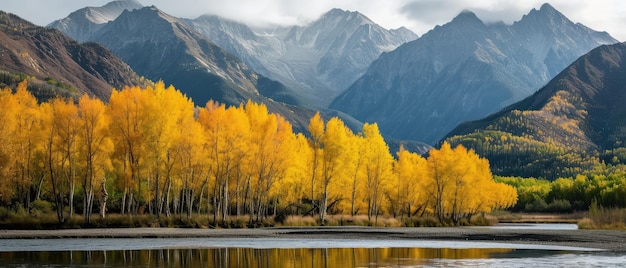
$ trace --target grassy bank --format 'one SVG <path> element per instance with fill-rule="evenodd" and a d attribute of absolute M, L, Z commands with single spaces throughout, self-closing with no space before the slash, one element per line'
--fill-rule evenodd
<path fill-rule="evenodd" d="M 369 219 L 364 215 L 351 216 L 347 215 L 330 215 L 324 223 L 320 222 L 319 217 L 305 216 L 288 216 L 280 219 L 272 218 L 256 221 L 251 221 L 249 216 L 232 216 L 224 220 L 215 221 L 212 215 L 202 214 L 194 214 L 190 217 L 183 215 L 162 216 L 150 215 L 131 215 L 109 214 L 104 218 L 95 215 L 88 224 L 82 215 L 75 215 L 64 223 L 59 223 L 55 214 L 51 213 L 38 213 L 34 215 L 26 213 L 11 212 L 0 216 L 0 229 L 46 230 L 57 229 L 102 228 L 127 228 L 150 227 L 191 228 L 246 228 L 292 226 L 364 226 L 387 227 L 435 227 L 458 226 L 482 226 L 498 224 L 497 218 L 489 215 L 483 216 L 474 216 L 469 219 L 462 219 L 456 225 L 451 221 L 445 221 L 441 223 L 434 217 L 397 218 L 384 216 Z"/>

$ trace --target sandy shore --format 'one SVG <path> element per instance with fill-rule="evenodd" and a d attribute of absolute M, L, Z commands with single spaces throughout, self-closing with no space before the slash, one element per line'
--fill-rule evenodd
<path fill-rule="evenodd" d="M 362 227 L 284 227 L 282 228 L 235 229 L 189 229 L 167 228 L 131 228 L 109 229 L 80 229 L 58 230 L 0 230 L 0 239 L 43 239 L 66 238 L 205 238 L 253 238 L 257 237 L 272 238 L 321 239 L 327 238 L 348 239 L 424 240 L 466 241 L 547 245 L 590 248 L 626 252 L 626 231 L 600 230 L 547 230 L 525 229 L 508 229 L 473 227 L 419 228 L 384 228 Z"/>

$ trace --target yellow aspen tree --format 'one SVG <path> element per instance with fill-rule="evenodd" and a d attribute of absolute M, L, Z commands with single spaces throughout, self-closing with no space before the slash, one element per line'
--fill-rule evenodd
<path fill-rule="evenodd" d="M 221 105 L 211 100 L 206 105 L 206 106 L 199 110 L 198 117 L 198 121 L 202 127 L 206 138 L 205 147 L 206 158 L 209 162 L 209 171 L 204 183 L 208 191 L 208 202 L 210 202 L 213 207 L 213 221 L 215 222 L 217 218 L 217 192 L 219 187 L 217 179 L 220 175 L 219 167 L 218 163 L 221 149 L 220 137 L 226 116 L 226 109 L 225 105 Z"/>
<path fill-rule="evenodd" d="M 430 199 L 429 204 L 437 217 L 443 223 L 445 215 L 449 215 L 451 220 L 456 223 L 463 217 L 469 217 L 477 213 L 490 211 L 495 208 L 502 208 L 513 205 L 517 197 L 516 192 L 495 182 L 489 168 L 489 164 L 487 160 L 479 157 L 473 150 L 468 150 L 460 145 L 452 149 L 448 142 L 444 142 L 440 149 L 431 149 L 426 165 L 426 178 L 425 191 Z M 497 202 L 501 197 L 504 202 Z M 499 196 L 500 191 L 505 195 Z"/>
<path fill-rule="evenodd" d="M 384 201 L 385 192 L 389 186 L 394 175 L 392 170 L 394 160 L 390 153 L 387 145 L 379 131 L 378 127 L 376 123 L 370 124 L 366 123 L 363 127 L 363 135 L 365 139 L 365 147 L 366 147 L 364 167 L 365 167 L 365 198 L 367 202 L 368 219 L 375 217 L 377 219 L 379 214 L 383 213 L 382 208 L 385 206 Z"/>
<path fill-rule="evenodd" d="M 253 179 L 254 198 L 252 200 L 254 204 L 251 214 L 256 217 L 256 221 L 262 220 L 267 215 L 267 211 L 273 203 L 274 214 L 276 214 L 278 200 L 277 199 L 280 194 L 278 183 L 286 176 L 289 162 L 292 157 L 293 151 L 295 147 L 295 137 L 293 134 L 291 124 L 282 117 L 278 115 L 269 113 L 265 105 L 248 102 L 245 109 L 249 119 L 251 131 L 249 149 L 251 160 L 251 172 Z"/>
<path fill-rule="evenodd" d="M 318 181 L 321 176 L 321 166 L 323 151 L 322 143 L 322 139 L 324 135 L 325 129 L 325 123 L 318 111 L 309 121 L 308 129 L 310 137 L 309 142 L 311 150 L 312 157 L 310 157 L 310 181 L 307 188 L 309 189 L 310 194 L 309 198 L 312 205 L 312 210 L 316 209 L 320 210 L 319 205 L 316 205 L 316 199 L 318 198 L 316 195 L 316 186 L 318 185 Z"/>
<path fill-rule="evenodd" d="M 348 195 L 347 199 L 351 200 L 350 201 L 346 211 L 350 211 L 350 216 L 355 216 L 361 208 L 366 207 L 363 202 L 361 186 L 365 172 L 364 164 L 365 160 L 365 153 L 367 149 L 364 136 L 360 133 L 357 135 L 351 135 L 349 138 L 348 148 L 347 150 L 351 156 L 350 157 L 350 166 L 346 168 L 346 184 L 343 189 L 349 189 L 349 191 L 345 191 Z"/>
<path fill-rule="evenodd" d="M 451 216 L 450 217 L 456 224 L 461 216 L 461 211 L 467 198 L 467 189 L 470 185 L 467 179 L 474 175 L 474 165 L 467 156 L 467 150 L 460 145 L 453 150 L 448 143 L 444 142 L 439 150 L 431 150 L 428 160 L 430 177 L 429 191 L 434 200 L 434 212 L 442 223 L 446 214 Z"/>
<path fill-rule="evenodd" d="M 323 151 L 320 164 L 321 170 L 321 181 L 320 181 L 322 193 L 320 208 L 320 219 L 323 224 L 326 219 L 326 215 L 329 204 L 329 198 L 331 198 L 332 190 L 338 183 L 341 178 L 342 174 L 348 155 L 346 152 L 346 144 L 348 136 L 347 134 L 349 130 L 339 118 L 333 117 L 327 122 L 325 131 L 321 139 Z M 339 199 L 333 198 L 333 203 Z"/>
<path fill-rule="evenodd" d="M 145 118 L 143 127 L 145 133 L 144 138 L 147 145 L 150 149 L 147 155 L 153 186 L 152 193 L 154 209 L 158 217 L 163 212 L 168 216 L 171 216 L 172 199 L 179 199 L 178 192 L 172 195 L 172 187 L 175 183 L 173 180 L 172 171 L 176 163 L 172 153 L 172 149 L 179 138 L 180 138 L 178 128 L 183 126 L 179 125 L 181 121 L 189 122 L 193 118 L 194 108 L 192 101 L 177 90 L 173 86 L 165 87 L 164 83 L 161 81 L 155 84 L 154 88 L 149 87 L 144 91 L 147 95 L 147 100 L 143 109 Z"/>
<path fill-rule="evenodd" d="M 59 208 L 64 208 L 64 203 L 57 204 L 57 193 L 58 191 L 59 171 L 57 162 L 59 157 L 55 150 L 55 129 L 53 126 L 53 109 L 51 103 L 42 103 L 38 106 L 41 114 L 40 119 L 36 124 L 38 131 L 36 134 L 38 139 L 42 141 L 41 147 L 38 150 L 37 154 L 41 155 L 40 158 L 43 163 L 41 170 L 42 175 L 45 179 L 46 185 L 50 185 L 50 192 L 51 192 L 55 202 L 55 209 L 57 213 L 57 217 L 60 222 L 64 222 L 63 214 L 59 214 Z"/>
<path fill-rule="evenodd" d="M 464 149 L 460 151 L 465 153 L 464 157 L 469 166 L 466 167 L 465 182 L 463 193 L 460 197 L 463 201 L 458 212 L 462 216 L 469 217 L 479 212 L 489 212 L 492 208 L 490 204 L 495 184 L 489 166 L 488 160 L 479 157 L 473 150 L 465 150 L 465 147 L 458 146 L 455 150 L 460 147 Z"/>
<path fill-rule="evenodd" d="M 290 122 L 280 115 L 274 114 L 278 122 L 278 126 L 273 141 L 274 146 L 273 150 L 277 156 L 276 163 L 278 171 L 276 172 L 278 180 L 276 184 L 272 187 L 272 192 L 270 193 L 277 194 L 282 193 L 280 185 L 286 179 L 293 164 L 293 159 L 297 158 L 296 152 L 299 144 L 297 135 L 293 133 L 293 128 Z"/>
<path fill-rule="evenodd" d="M 20 203 L 26 208 L 30 208 L 31 196 L 31 192 L 39 193 L 41 188 L 41 180 L 35 185 L 35 170 L 34 166 L 40 165 L 40 161 L 34 161 L 34 153 L 41 140 L 35 139 L 36 128 L 36 124 L 39 119 L 39 107 L 36 99 L 31 93 L 27 91 L 27 81 L 20 82 L 14 94 L 17 105 L 14 110 L 16 117 L 14 133 L 11 135 L 14 140 L 12 154 L 15 162 L 14 171 L 14 176 L 16 187 L 16 196 Z M 38 199 L 39 195 L 37 193 L 34 199 Z"/>
<path fill-rule="evenodd" d="M 470 217 L 478 213 L 485 212 L 489 212 L 496 208 L 507 207 L 514 204 L 514 200 L 516 200 L 516 191 L 510 191 L 511 186 L 502 185 L 494 181 L 487 160 L 478 156 L 473 150 L 468 150 L 460 145 L 454 149 L 457 165 L 454 167 L 458 168 L 454 186 L 454 199 L 450 214 L 454 222 L 457 223 L 461 217 Z M 502 199 L 502 202 L 497 201 Z"/>
<path fill-rule="evenodd" d="M 397 153 L 397 160 L 394 165 L 394 171 L 396 175 L 395 179 L 396 181 L 394 187 L 396 187 L 395 198 L 392 198 L 396 212 L 393 214 L 398 214 L 402 217 L 406 216 L 410 218 L 413 214 L 413 211 L 418 212 L 424 212 L 427 202 L 426 194 L 424 191 L 422 186 L 425 180 L 425 173 L 426 159 L 425 159 L 416 153 L 408 152 L 402 145 Z"/>
<path fill-rule="evenodd" d="M 181 210 L 186 212 L 187 217 L 190 218 L 193 211 L 194 203 L 198 194 L 202 192 L 203 184 L 203 179 L 206 175 L 207 167 L 207 163 L 204 157 L 204 146 L 205 138 L 204 133 L 200 124 L 193 116 L 194 110 L 192 109 L 190 114 L 181 117 L 177 124 L 176 130 L 179 137 L 173 145 L 172 150 L 173 160 L 179 164 L 174 166 L 173 175 L 179 177 L 179 184 L 181 195 Z"/>
<path fill-rule="evenodd" d="M 106 185 L 106 171 L 111 168 L 110 159 L 110 155 L 113 151 L 113 144 L 108 135 L 110 121 L 106 113 L 106 107 L 104 103 L 98 99 L 84 95 L 79 99 L 78 106 L 78 112 L 80 120 L 80 132 L 79 130 L 80 144 L 79 149 L 81 157 L 83 163 L 81 177 L 82 175 L 83 205 L 83 214 L 87 223 L 91 222 L 91 217 L 96 190 Z M 104 217 L 106 209 L 106 204 L 99 193 L 100 198 L 100 215 Z"/>
<path fill-rule="evenodd" d="M 11 170 L 11 163 L 14 156 L 12 154 L 12 147 L 14 143 L 14 136 L 16 125 L 16 112 L 17 102 L 10 89 L 8 88 L 0 90 L 0 116 L 2 119 L 0 121 L 0 198 L 4 201 L 9 202 L 14 197 L 16 190 L 19 186 L 15 184 Z"/>
<path fill-rule="evenodd" d="M 504 209 L 512 207 L 517 203 L 518 199 L 518 194 L 516 188 L 510 185 L 503 183 L 496 183 L 493 187 L 492 194 L 490 195 L 492 199 L 489 207 L 484 212 L 489 212 L 494 209 Z"/>
<path fill-rule="evenodd" d="M 234 155 L 233 170 L 229 176 L 229 195 L 235 208 L 235 215 L 240 216 L 246 213 L 250 214 L 253 209 L 252 199 L 254 187 L 251 186 L 254 175 L 254 165 L 256 161 L 254 158 L 254 145 L 252 141 L 254 135 L 257 130 L 251 126 L 253 118 L 248 110 L 243 106 L 239 106 L 237 109 L 240 114 L 236 131 L 238 134 L 237 138 L 236 150 L 233 151 Z"/>
<path fill-rule="evenodd" d="M 452 183 L 452 179 L 450 175 L 447 171 L 453 168 L 454 159 L 452 159 L 452 150 L 450 146 L 447 142 L 444 142 L 440 149 L 431 149 L 429 152 L 429 156 L 427 160 L 427 179 L 425 189 L 431 200 L 429 201 L 436 216 L 440 222 L 443 222 L 448 205 L 448 199 L 450 184 Z"/>
<path fill-rule="evenodd" d="M 250 129 L 247 115 L 242 107 L 231 107 L 226 109 L 225 105 L 219 105 L 211 101 L 198 113 L 198 119 L 204 130 L 207 140 L 206 145 L 208 156 L 212 163 L 210 168 L 212 180 L 212 191 L 213 219 L 217 221 L 219 215 L 224 223 L 229 213 L 229 208 L 230 198 L 229 194 L 231 173 L 247 152 L 245 146 L 247 144 L 248 134 Z"/>
<path fill-rule="evenodd" d="M 312 162 L 311 159 L 313 155 L 307 137 L 300 133 L 295 135 L 295 139 L 293 151 L 287 170 L 287 174 L 281 184 L 280 183 L 282 200 L 288 208 L 295 207 L 295 213 L 300 214 L 307 211 L 300 211 L 303 207 L 303 201 L 308 195 L 308 193 L 305 186 L 309 184 L 310 175 L 311 169 L 309 165 Z"/>
<path fill-rule="evenodd" d="M 221 164 L 219 170 L 221 170 L 223 179 L 220 180 L 221 190 L 222 208 L 221 213 L 223 218 L 230 215 L 231 205 L 238 205 L 236 198 L 239 194 L 235 192 L 241 189 L 245 178 L 250 178 L 249 173 L 250 162 L 255 160 L 251 158 L 250 146 L 251 132 L 254 131 L 250 126 L 250 118 L 247 114 L 244 105 L 227 109 L 227 119 L 224 131 L 225 136 L 221 140 L 224 145 L 221 160 Z M 246 200 L 239 200 L 243 206 Z M 247 190 L 257 190 L 252 187 Z M 242 196 L 240 190 L 239 196 Z"/>
<path fill-rule="evenodd" d="M 246 105 L 246 113 L 249 119 L 251 132 L 249 152 L 252 160 L 250 168 L 251 178 L 252 199 L 250 200 L 252 205 L 250 213 L 252 217 L 256 217 L 256 221 L 260 221 L 265 215 L 264 211 L 268 203 L 268 196 L 275 170 L 273 166 L 277 156 L 274 153 L 274 140 L 278 124 L 275 116 L 269 116 L 266 106 L 253 103 L 249 101 Z"/>
<path fill-rule="evenodd" d="M 450 215 L 454 223 L 458 223 L 459 219 L 463 216 L 462 213 L 468 202 L 471 197 L 469 190 L 473 187 L 472 182 L 476 182 L 475 178 L 478 175 L 476 171 L 476 164 L 472 161 L 473 159 L 469 157 L 467 149 L 461 145 L 459 145 L 453 149 L 451 157 L 453 159 L 454 165 L 450 165 L 450 169 L 447 172 L 451 182 L 449 190 L 451 191 L 446 196 L 449 206 L 446 210 L 446 213 Z"/>
<path fill-rule="evenodd" d="M 57 218 L 60 223 L 64 223 L 68 218 L 72 216 L 73 208 L 73 201 L 76 165 L 77 138 L 79 130 L 78 114 L 76 106 L 71 102 L 56 98 L 47 103 L 41 104 L 42 119 L 39 126 L 42 130 L 44 141 L 45 169 L 47 170 L 46 175 L 50 183 L 57 213 Z M 65 213 L 65 206 L 69 204 L 69 212 L 67 216 Z"/>
<path fill-rule="evenodd" d="M 112 123 L 110 129 L 111 137 L 114 142 L 116 160 L 118 167 L 118 185 L 123 193 L 122 197 L 121 214 L 129 213 L 138 214 L 139 208 L 143 203 L 142 198 L 144 190 L 141 185 L 144 183 L 143 168 L 146 156 L 145 155 L 146 150 L 143 125 L 146 118 L 144 108 L 146 101 L 146 96 L 139 87 L 132 87 L 118 91 L 113 89 L 109 102 L 107 111 Z"/>
<path fill-rule="evenodd" d="M 78 157 L 78 141 L 80 129 L 80 121 L 77 107 L 72 100 L 62 100 L 57 98 L 52 100 L 54 120 L 53 122 L 58 141 L 57 148 L 61 154 L 61 166 L 64 182 L 69 188 L 66 193 L 69 205 L 69 218 L 73 217 L 74 209 L 74 199 L 75 187 L 77 179 L 76 173 Z"/>

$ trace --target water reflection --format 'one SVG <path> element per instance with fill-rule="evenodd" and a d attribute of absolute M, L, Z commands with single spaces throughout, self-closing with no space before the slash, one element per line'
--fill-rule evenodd
<path fill-rule="evenodd" d="M 285 249 L 218 248 L 213 249 L 169 249 L 147 250 L 105 251 L 69 251 L 5 252 L 0 252 L 0 266 L 6 267 L 43 266 L 106 267 L 116 267 L 120 266 L 131 267 L 280 267 L 284 268 L 293 267 L 367 267 L 412 266 L 430 263 L 432 259 L 477 259 L 500 258 L 514 258 L 536 254 L 542 250 L 496 249 L 447 249 L 425 248 L 344 248 L 322 249 L 309 248 Z M 540 254 L 556 254 L 560 253 L 553 251 L 544 251 Z"/>

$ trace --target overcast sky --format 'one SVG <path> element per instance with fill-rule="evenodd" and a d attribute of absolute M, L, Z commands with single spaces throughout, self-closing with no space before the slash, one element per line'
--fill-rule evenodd
<path fill-rule="evenodd" d="M 485 22 L 502 21 L 508 24 L 518 20 L 533 8 L 539 9 L 546 0 L 418 0 L 244 0 L 139 0 L 144 6 L 154 5 L 167 13 L 178 17 L 193 18 L 203 14 L 214 14 L 248 23 L 302 24 L 315 19 L 332 8 L 361 12 L 377 23 L 387 28 L 406 27 L 421 35 L 436 26 L 446 23 L 463 10 L 471 10 Z M 574 22 L 579 22 L 595 30 L 609 32 L 612 36 L 621 41 L 626 39 L 626 1 L 618 0 L 554 0 L 549 3 Z M 46 25 L 54 20 L 65 17 L 71 12 L 86 6 L 101 6 L 112 0 L 1 0 L 0 10 L 10 12 L 39 25 Z"/>

